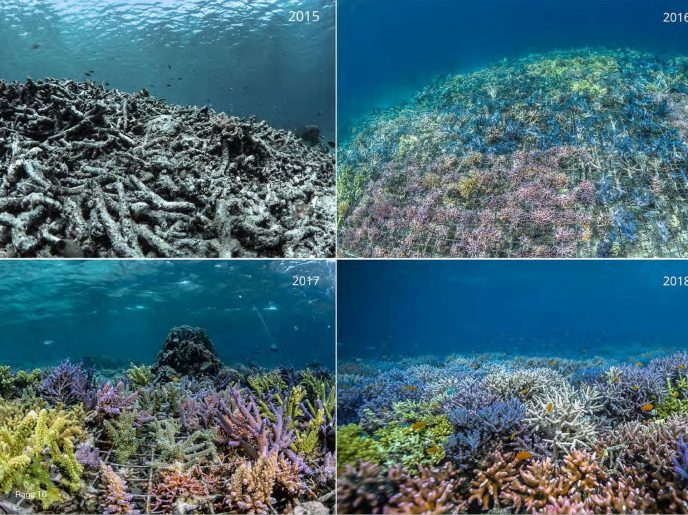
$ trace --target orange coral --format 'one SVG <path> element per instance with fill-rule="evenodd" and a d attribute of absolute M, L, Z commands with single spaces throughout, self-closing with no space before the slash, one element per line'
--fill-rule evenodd
<path fill-rule="evenodd" d="M 465 507 L 460 490 L 464 480 L 450 462 L 439 468 L 430 468 L 419 465 L 417 476 L 413 477 L 401 469 L 390 469 L 389 477 L 399 481 L 399 492 L 390 498 L 388 505 L 385 509 L 385 513 L 397 513 L 420 514 L 429 513 L 440 514 L 461 512 Z"/>
<path fill-rule="evenodd" d="M 515 511 L 520 511 L 523 504 L 529 510 L 541 510 L 550 500 L 563 494 L 565 489 L 563 483 L 563 478 L 559 477 L 558 469 L 549 457 L 544 460 L 537 460 L 530 463 L 524 468 L 520 470 L 518 476 L 512 479 L 501 494 L 502 500 L 515 507 Z"/>
<path fill-rule="evenodd" d="M 151 493 L 153 501 L 152 512 L 167 512 L 171 511 L 174 505 L 179 502 L 190 503 L 198 503 L 199 499 L 208 495 L 208 491 L 200 481 L 192 475 L 192 472 L 187 473 L 183 473 L 176 471 L 170 471 L 162 473 L 162 482 L 156 484 Z"/>
<path fill-rule="evenodd" d="M 500 507 L 500 495 L 505 488 L 517 477 L 517 472 L 514 457 L 512 453 L 503 454 L 498 451 L 492 455 L 490 459 L 483 461 L 480 468 L 475 470 L 476 478 L 472 481 L 468 505 L 474 502 L 479 504 L 482 509 L 486 510 L 492 507 Z"/>

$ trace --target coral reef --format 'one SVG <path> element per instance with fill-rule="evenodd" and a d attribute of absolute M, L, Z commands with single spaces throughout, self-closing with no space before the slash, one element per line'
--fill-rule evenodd
<path fill-rule="evenodd" d="M 347 415 L 338 428 L 338 513 L 686 513 L 688 509 L 688 414 L 684 411 L 686 354 L 679 353 L 631 365 L 598 358 L 583 360 L 494 355 L 432 357 L 341 362 L 339 369 L 345 371 L 339 384 L 338 410 Z"/>
<path fill-rule="evenodd" d="M 0 83 L 0 249 L 2 257 L 328 257 L 334 255 L 335 195 L 334 156 L 329 149 L 308 144 L 290 132 L 275 130 L 264 123 L 232 117 L 203 108 L 175 106 L 151 97 L 146 90 L 133 94 L 105 88 L 92 82 L 48 79 L 37 81 L 29 79 L 24 83 Z"/>
<path fill-rule="evenodd" d="M 336 466 L 334 457 L 335 391 L 333 374 L 323 369 L 263 369 L 253 366 L 225 369 L 214 354 L 212 344 L 202 330 L 182 327 L 172 329 L 155 365 L 123 366 L 104 375 L 67 361 L 36 373 L 0 369 L 3 396 L 0 400 L 0 511 L 12 509 L 22 512 L 87 513 L 279 513 L 330 512 L 334 511 Z M 19 385 L 29 383 L 33 386 L 25 393 Z"/>
<path fill-rule="evenodd" d="M 163 343 L 162 349 L 158 354 L 156 363 L 151 373 L 158 378 L 163 376 L 167 379 L 177 376 L 189 375 L 194 376 L 215 376 L 220 370 L 222 365 L 215 353 L 213 344 L 203 329 L 186 326 L 180 326 L 172 329 Z"/>
<path fill-rule="evenodd" d="M 337 173 L 339 250 L 342 256 L 373 257 L 685 257 L 688 252 L 688 176 L 685 171 L 688 158 L 685 105 L 688 92 L 688 59 L 684 57 L 661 57 L 630 50 L 584 49 L 533 55 L 514 61 L 504 60 L 468 74 L 445 77 L 421 91 L 405 104 L 372 113 L 349 134 L 340 134 Z"/>

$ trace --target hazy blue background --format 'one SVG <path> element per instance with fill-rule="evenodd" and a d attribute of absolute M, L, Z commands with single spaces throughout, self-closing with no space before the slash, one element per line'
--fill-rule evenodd
<path fill-rule="evenodd" d="M 664 10 L 687 11 L 688 4 L 682 0 L 339 0 L 338 13 L 338 119 L 340 139 L 345 139 L 350 133 L 354 120 L 372 109 L 394 105 L 407 98 L 442 74 L 467 72 L 504 58 L 516 58 L 532 53 L 589 46 L 627 47 L 659 53 L 688 53 L 688 23 L 672 25 L 661 23 Z"/>
<path fill-rule="evenodd" d="M 335 332 L 334 263 L 323 261 L 275 261 L 263 260 L 241 261 L 118 261 L 101 260 L 97 261 L 0 261 L 0 364 L 29 367 L 53 364 L 67 357 L 78 360 L 86 356 L 106 356 L 124 363 L 152 363 L 170 329 L 183 324 L 204 328 L 215 345 L 217 354 L 227 364 L 251 361 L 263 366 L 292 365 L 301 367 L 314 360 L 333 370 Z M 292 287 L 292 275 L 319 275 L 320 279 L 318 286 Z M 269 351 L 274 344 L 279 352 Z"/>
<path fill-rule="evenodd" d="M 153 95 L 177 104 L 210 105 L 216 110 L 243 116 L 254 115 L 280 128 L 295 129 L 311 123 L 321 126 L 325 137 L 334 139 L 335 49 L 334 37 L 335 15 L 334 0 L 1 0 L 0 5 L 0 80 L 25 80 L 27 76 L 37 79 L 48 76 L 86 80 L 85 72 L 94 71 L 91 79 L 131 93 L 147 87 Z M 287 21 L 291 9 L 320 10 L 321 22 L 297 24 Z"/>
<path fill-rule="evenodd" d="M 636 361 L 671 351 L 688 349 L 686 318 L 688 311 L 688 287 L 667 288 L 662 286 L 664 275 L 688 275 L 688 264 L 681 261 L 415 261 L 345 261 L 338 264 L 338 357 L 343 359 L 399 355 L 500 352 L 514 354 L 568 357 L 589 357 L 597 355 L 615 359 Z"/>

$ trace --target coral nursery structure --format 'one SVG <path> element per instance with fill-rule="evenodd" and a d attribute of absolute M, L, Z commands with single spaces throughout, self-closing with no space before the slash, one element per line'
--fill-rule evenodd
<path fill-rule="evenodd" d="M 611 363 L 601 358 L 582 360 L 555 358 L 484 356 L 415 357 L 391 361 L 358 360 L 340 363 L 338 370 L 338 513 L 350 513 L 688 513 L 688 353 L 679 353 L 632 364 Z"/>
<path fill-rule="evenodd" d="M 630 50 L 585 50 L 535 55 L 512 62 L 505 61 L 469 74 L 446 77 L 425 89 L 405 105 L 372 114 L 350 134 L 341 136 L 338 163 L 338 206 L 340 255 L 367 257 L 686 257 L 688 253 L 688 110 L 688 57 L 661 58 Z"/>
<path fill-rule="evenodd" d="M 208 108 L 179 107 L 151 97 L 145 89 L 135 94 L 105 89 L 96 83 L 49 79 L 36 81 L 28 80 L 24 83 L 0 83 L 0 257 L 328 257 L 334 255 L 335 223 L 334 155 L 318 141 L 308 143 L 287 131 L 276 130 L 264 123 L 218 114 Z"/>
<path fill-rule="evenodd" d="M 335 401 L 334 380 L 329 372 L 320 368 L 267 370 L 249 366 L 224 367 L 215 355 L 212 342 L 202 330 L 189 327 L 173 328 L 154 366 L 133 366 L 108 377 L 68 360 L 48 369 L 28 371 L 0 367 L 0 512 L 123 513 L 329 513 L 333 508 L 335 471 L 334 448 Z"/>

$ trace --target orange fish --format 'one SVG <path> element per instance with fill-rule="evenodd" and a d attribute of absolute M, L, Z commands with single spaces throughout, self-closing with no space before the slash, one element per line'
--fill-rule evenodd
<path fill-rule="evenodd" d="M 654 405 L 651 403 L 646 403 L 639 409 L 644 412 L 652 411 L 654 409 Z"/>
<path fill-rule="evenodd" d="M 526 460 L 532 458 L 533 454 L 530 452 L 523 450 L 521 450 L 516 454 L 515 459 L 518 461 Z"/>
<path fill-rule="evenodd" d="M 437 410 L 441 409 L 441 405 L 440 407 L 439 403 L 436 402 L 432 404 L 431 407 L 433 410 Z"/>
<path fill-rule="evenodd" d="M 641 361 L 637 361 L 635 364 L 636 366 L 641 367 L 643 366 L 643 363 Z"/>
<path fill-rule="evenodd" d="M 686 369 L 686 365 L 684 364 L 679 364 L 677 367 L 677 368 L 682 369 Z"/>
<path fill-rule="evenodd" d="M 403 386 L 402 389 L 403 390 L 408 391 L 412 391 L 414 392 L 418 390 L 417 386 L 411 385 L 407 386 Z"/>
<path fill-rule="evenodd" d="M 557 360 L 553 359 L 549 361 L 549 364 L 550 366 L 554 366 L 558 363 Z"/>
<path fill-rule="evenodd" d="M 411 428 L 416 431 L 419 431 L 423 429 L 427 426 L 427 423 L 423 421 L 419 421 L 411 425 Z"/>
<path fill-rule="evenodd" d="M 637 392 L 639 390 L 639 386 L 635 385 L 633 386 L 631 386 L 631 390 Z"/>
<path fill-rule="evenodd" d="M 424 450 L 429 454 L 437 454 L 442 452 L 442 448 L 437 446 L 433 446 L 426 449 Z"/>
<path fill-rule="evenodd" d="M 551 402 L 549 402 L 546 407 L 547 414 L 548 413 L 552 413 L 553 409 L 553 403 Z"/>

